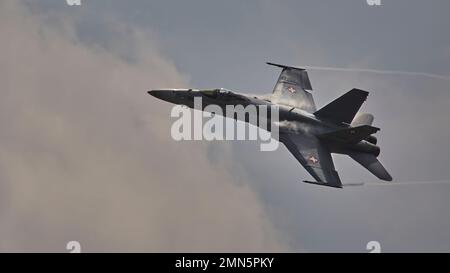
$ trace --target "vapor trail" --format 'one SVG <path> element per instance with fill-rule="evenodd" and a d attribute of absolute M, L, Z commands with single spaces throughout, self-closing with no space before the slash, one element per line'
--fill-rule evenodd
<path fill-rule="evenodd" d="M 426 185 L 445 184 L 450 184 L 450 180 L 433 180 L 431 181 L 411 181 L 391 182 L 380 182 L 360 183 L 355 183 L 343 184 L 344 187 L 359 186 L 371 185 L 372 186 L 380 186 L 378 185 L 385 186 L 404 185 Z"/>
<path fill-rule="evenodd" d="M 418 76 L 426 77 L 443 80 L 450 81 L 450 76 L 447 76 L 430 73 L 420 72 L 401 71 L 393 70 L 381 70 L 369 69 L 347 68 L 328 67 L 312 66 L 303 66 L 303 68 L 313 70 L 339 71 L 344 72 L 357 72 L 370 73 L 390 75 L 395 75 Z"/>
<path fill-rule="evenodd" d="M 378 183 L 368 183 L 365 185 L 426 185 L 426 184 L 430 185 L 437 184 L 450 184 L 450 181 L 448 180 L 435 180 L 433 181 L 406 181 L 396 182 Z"/>

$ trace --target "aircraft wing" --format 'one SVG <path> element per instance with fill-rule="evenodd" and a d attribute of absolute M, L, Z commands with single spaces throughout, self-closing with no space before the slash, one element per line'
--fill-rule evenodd
<path fill-rule="evenodd" d="M 277 103 L 302 109 L 308 112 L 313 113 L 317 110 L 311 93 L 312 89 L 310 81 L 307 73 L 305 69 L 299 68 L 283 65 L 271 63 L 267 63 L 267 64 L 283 68 L 274 89 L 272 97 L 274 102 Z"/>
<path fill-rule="evenodd" d="M 280 133 L 280 140 L 294 156 L 314 178 L 317 182 L 303 181 L 309 183 L 339 188 L 343 187 L 338 174 L 335 169 L 332 157 L 327 147 L 322 144 L 321 141 L 314 136 L 309 136 L 287 133 Z"/>

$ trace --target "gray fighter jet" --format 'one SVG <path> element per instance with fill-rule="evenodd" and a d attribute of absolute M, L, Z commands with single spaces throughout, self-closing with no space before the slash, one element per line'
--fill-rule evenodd
<path fill-rule="evenodd" d="M 194 108 L 194 97 L 202 97 L 203 106 L 214 104 L 223 107 L 227 105 L 275 105 L 279 107 L 279 120 L 284 126 L 279 126 L 279 139 L 316 181 L 305 181 L 303 182 L 338 188 L 342 189 L 343 185 L 335 168 L 331 153 L 346 154 L 352 158 L 381 180 L 392 181 L 392 178 L 377 158 L 380 153 L 380 149 L 377 145 L 377 138 L 373 135 L 380 129 L 372 126 L 373 115 L 358 112 L 369 93 L 358 89 L 353 89 L 321 108 L 317 110 L 311 93 L 312 89 L 306 69 L 271 63 L 266 63 L 283 69 L 271 95 L 250 95 L 242 94 L 223 89 L 200 90 L 184 89 L 174 89 L 154 90 L 147 92 L 151 95 L 162 100 Z"/>

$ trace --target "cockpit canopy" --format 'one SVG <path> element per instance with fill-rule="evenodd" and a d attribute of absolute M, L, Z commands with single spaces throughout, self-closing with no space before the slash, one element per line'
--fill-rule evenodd
<path fill-rule="evenodd" d="M 218 88 L 220 89 L 203 90 L 201 90 L 201 93 L 209 97 L 214 98 L 218 98 L 216 97 L 220 94 L 221 95 L 232 93 L 231 91 L 224 88 Z"/>

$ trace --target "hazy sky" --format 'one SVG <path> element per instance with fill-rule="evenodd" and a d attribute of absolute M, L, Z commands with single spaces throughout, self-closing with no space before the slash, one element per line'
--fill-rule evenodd
<path fill-rule="evenodd" d="M 378 240 L 383 251 L 450 251 L 450 184 L 438 184 L 431 180 L 450 180 L 450 106 L 449 81 L 418 76 L 319 71 L 309 73 L 318 107 L 355 87 L 371 92 L 362 110 L 375 114 L 375 125 L 383 130 L 377 134 L 382 151 L 380 159 L 397 182 L 429 181 L 430 184 L 374 185 L 337 190 L 300 183 L 310 176 L 283 146 L 276 152 L 259 152 L 259 143 L 239 142 L 174 142 L 170 136 L 170 105 L 147 95 L 146 90 L 163 87 L 223 87 L 241 92 L 270 93 L 280 71 L 263 63 L 269 61 L 296 65 L 378 69 L 431 73 L 450 77 L 450 2 L 446 0 L 421 1 L 401 0 L 383 0 L 380 7 L 369 7 L 364 0 L 320 1 L 158 1 L 82 0 L 82 7 L 68 7 L 64 0 L 21 1 L 9 0 L 0 3 L 0 93 L 0 222 L 0 251 L 65 251 L 66 241 L 79 240 L 84 251 L 364 251 L 368 241 Z M 343 181 L 377 183 L 376 178 L 348 158 L 337 156 L 334 161 Z"/>

